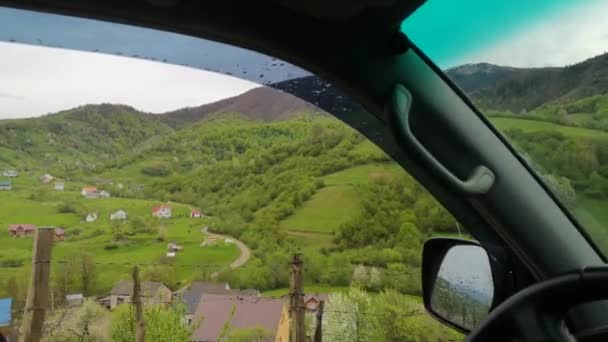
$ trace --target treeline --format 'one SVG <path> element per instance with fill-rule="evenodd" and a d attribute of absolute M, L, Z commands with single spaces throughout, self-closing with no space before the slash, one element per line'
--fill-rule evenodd
<path fill-rule="evenodd" d="M 527 110 L 525 108 L 518 112 L 504 111 L 498 111 L 490 109 L 483 111 L 491 116 L 502 117 L 516 117 L 519 119 L 523 119 L 552 122 L 560 125 L 593 129 L 597 130 L 608 131 L 608 96 L 604 95 L 597 95 L 574 100 L 564 100 L 547 103 L 535 108 Z M 484 108 L 483 104 L 476 103 Z"/>
<path fill-rule="evenodd" d="M 608 140 L 588 137 L 571 137 L 555 131 L 547 131 L 525 132 L 521 130 L 510 130 L 505 133 L 514 143 L 519 151 L 525 155 L 532 165 L 542 173 L 549 184 L 568 205 L 576 200 L 575 191 L 597 199 L 608 199 Z"/>

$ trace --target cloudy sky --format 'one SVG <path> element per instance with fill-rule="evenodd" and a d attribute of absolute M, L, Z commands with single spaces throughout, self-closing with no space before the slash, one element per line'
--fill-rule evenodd
<path fill-rule="evenodd" d="M 206 40 L 178 34 L 91 20 L 10 9 L 0 7 L 0 118 L 30 117 L 58 111 L 89 103 L 120 103 L 130 105 L 142 111 L 158 113 L 190 106 L 196 106 L 239 94 L 256 86 L 308 75 L 305 71 L 262 54 Z M 229 74 L 239 77 L 225 76 Z"/>
<path fill-rule="evenodd" d="M 486 62 L 501 65 L 524 67 L 562 66 L 579 62 L 591 57 L 608 51 L 608 22 L 605 17 L 608 12 L 608 0 L 538 0 L 528 1 L 496 0 L 492 1 L 482 0 L 430 0 L 402 25 L 402 30 L 442 68 L 447 68 L 467 63 Z"/>
<path fill-rule="evenodd" d="M 189 106 L 197 106 L 241 93 L 258 85 L 254 83 L 217 73 L 181 66 L 132 58 L 96 53 L 0 42 L 0 118 L 13 117 L 30 117 L 58 111 L 89 103 L 116 103 L 129 104 L 142 111 L 158 113 Z"/>
<path fill-rule="evenodd" d="M 143 111 L 157 113 L 188 106 L 195 106 L 242 93 L 259 83 L 265 84 L 307 75 L 305 71 L 261 54 L 205 40 L 182 35 L 83 19 L 0 8 L 0 118 L 38 116 L 89 103 L 124 103 Z M 449 0 L 430 0 L 402 25 L 402 30 L 443 69 L 466 63 L 481 62 L 523 67 L 563 66 L 579 62 L 608 50 L 608 24 L 604 17 L 608 10 L 608 2 L 604 0 L 570 0 L 498 1 L 476 0 L 457 1 Z M 147 59 L 129 58 L 123 56 L 143 57 Z M 215 72 L 237 76 L 229 77 Z"/>

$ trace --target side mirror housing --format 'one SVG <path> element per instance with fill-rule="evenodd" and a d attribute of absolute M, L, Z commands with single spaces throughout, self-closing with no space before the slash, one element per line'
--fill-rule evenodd
<path fill-rule="evenodd" d="M 425 308 L 431 315 L 443 323 L 464 333 L 468 333 L 478 326 L 489 313 L 497 299 L 497 287 L 495 287 L 493 263 L 485 249 L 476 242 L 467 240 L 451 238 L 436 238 L 426 241 L 423 249 L 422 270 L 422 280 L 423 300 Z"/>

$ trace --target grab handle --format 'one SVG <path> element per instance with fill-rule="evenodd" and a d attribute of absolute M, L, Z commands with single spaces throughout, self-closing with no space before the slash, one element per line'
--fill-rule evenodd
<path fill-rule="evenodd" d="M 412 145 L 421 155 L 430 166 L 437 171 L 440 176 L 457 191 L 467 196 L 480 195 L 487 193 L 494 183 L 495 179 L 495 175 L 488 167 L 481 165 L 474 168 L 466 180 L 461 180 L 439 162 L 419 141 L 412 132 L 410 127 L 409 118 L 412 100 L 412 95 L 403 85 L 397 84 L 394 89 L 392 97 L 392 107 L 398 121 L 401 131 L 408 143 Z"/>

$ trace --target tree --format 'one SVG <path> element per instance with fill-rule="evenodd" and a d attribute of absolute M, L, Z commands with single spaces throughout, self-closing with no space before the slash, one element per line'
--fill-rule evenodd
<path fill-rule="evenodd" d="M 370 316 L 366 314 L 371 312 L 372 300 L 369 294 L 357 288 L 351 288 L 348 293 L 337 293 L 331 295 L 326 306 L 323 322 L 323 338 L 325 342 L 352 341 L 369 341 L 374 332 L 369 329 L 368 321 Z"/>
<path fill-rule="evenodd" d="M 186 342 L 191 340 L 193 333 L 198 326 L 198 322 L 191 324 L 184 324 L 185 305 L 181 304 L 171 306 L 157 305 L 152 305 L 144 307 L 144 317 L 146 333 L 146 339 L 152 341 L 163 341 Z M 130 305 L 119 305 L 112 315 L 111 336 L 113 342 L 131 342 L 135 340 L 135 313 L 133 309 Z"/>
<path fill-rule="evenodd" d="M 57 310 L 47 320 L 46 326 L 47 334 L 47 338 L 49 342 L 85 342 L 110 341 L 107 327 L 110 322 L 110 316 L 107 310 L 102 307 L 93 300 L 87 300 L 83 305 L 75 309 L 68 309 L 71 311 Z"/>
<path fill-rule="evenodd" d="M 82 292 L 85 297 L 95 293 L 95 287 L 97 283 L 97 277 L 98 275 L 96 265 L 93 257 L 89 254 L 82 254 L 80 261 L 80 276 Z"/>
<path fill-rule="evenodd" d="M 67 294 L 75 292 L 81 292 L 86 296 L 93 294 L 96 288 L 98 273 L 94 258 L 91 254 L 80 252 L 75 253 L 70 253 L 66 255 L 63 262 L 52 268 L 52 289 L 55 305 L 63 302 Z"/>
<path fill-rule="evenodd" d="M 325 306 L 325 312 L 323 320 L 323 340 L 329 342 L 347 341 L 392 342 L 404 341 L 421 342 L 461 340 L 462 336 L 453 330 L 443 326 L 427 315 L 421 303 L 409 297 L 402 295 L 395 291 L 387 291 L 371 296 L 359 289 L 351 288 L 348 293 L 332 294 Z"/>

